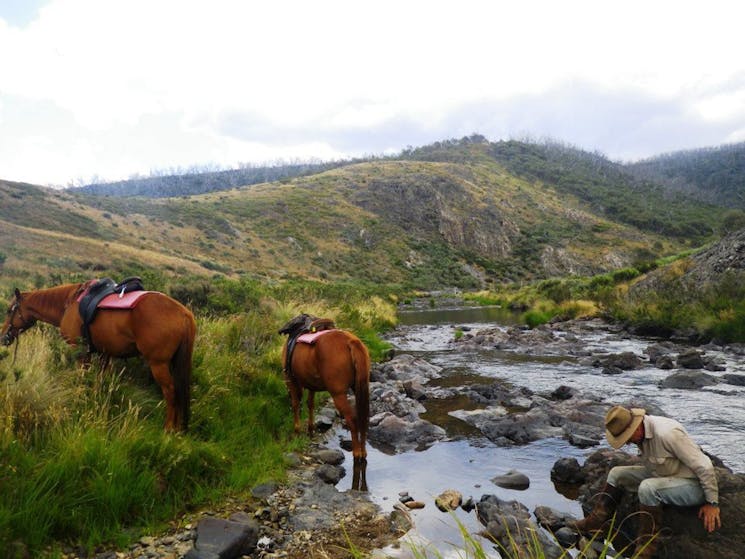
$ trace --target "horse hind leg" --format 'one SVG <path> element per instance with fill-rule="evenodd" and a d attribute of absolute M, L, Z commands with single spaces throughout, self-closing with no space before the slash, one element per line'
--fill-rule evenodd
<path fill-rule="evenodd" d="M 154 378 L 160 387 L 166 404 L 166 418 L 164 427 L 166 431 L 175 431 L 179 429 L 180 425 L 176 401 L 175 388 L 168 363 L 151 363 L 150 366 L 152 374 Z"/>
<path fill-rule="evenodd" d="M 287 378 L 285 381 L 290 398 L 293 415 L 293 423 L 294 431 L 297 435 L 300 431 L 300 405 L 302 397 L 302 387 L 298 384 Z"/>
<path fill-rule="evenodd" d="M 309 436 L 313 436 L 315 429 L 314 419 L 315 391 L 309 389 L 307 398 L 308 420 L 307 431 Z"/>
<path fill-rule="evenodd" d="M 349 430 L 351 435 L 353 456 L 355 460 L 364 459 L 364 448 L 361 444 L 360 436 L 355 413 L 345 393 L 331 395 L 336 408 L 343 417 Z"/>

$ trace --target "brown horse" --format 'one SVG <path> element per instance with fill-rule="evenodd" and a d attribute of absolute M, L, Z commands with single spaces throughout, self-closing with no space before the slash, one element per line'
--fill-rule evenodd
<path fill-rule="evenodd" d="M 343 417 L 351 433 L 354 462 L 366 461 L 366 440 L 369 421 L 369 390 L 370 358 L 367 348 L 355 335 L 343 330 L 331 329 L 319 336 L 311 343 L 298 342 L 294 344 L 289 367 L 285 366 L 285 381 L 290 395 L 294 418 L 294 428 L 296 433 L 300 431 L 300 405 L 304 389 L 308 390 L 307 404 L 308 410 L 308 433 L 312 434 L 314 430 L 314 397 L 316 391 L 328 391 L 336 408 Z M 287 363 L 288 344 L 313 318 L 303 314 L 290 321 L 278 332 L 290 336 L 283 349 L 283 364 Z M 346 395 L 350 389 L 354 392 L 355 401 L 354 412 Z"/>
<path fill-rule="evenodd" d="M 179 302 L 159 292 L 145 292 L 132 309 L 100 309 L 90 327 L 90 336 L 93 347 L 106 358 L 142 355 L 150 367 L 152 374 L 162 391 L 166 404 L 165 430 L 186 430 L 189 420 L 192 355 L 197 324 L 191 312 Z M 76 300 L 86 287 L 84 282 L 31 291 L 21 292 L 16 289 L 0 334 L 3 345 L 9 345 L 24 331 L 40 321 L 55 325 L 69 345 L 76 346 L 81 338 L 82 320 Z"/>

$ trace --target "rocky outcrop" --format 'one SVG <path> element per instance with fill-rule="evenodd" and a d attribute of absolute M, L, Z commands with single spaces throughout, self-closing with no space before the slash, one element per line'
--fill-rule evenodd
<path fill-rule="evenodd" d="M 712 533 L 707 533 L 697 515 L 700 507 L 665 507 L 660 545 L 656 558 L 661 559 L 739 559 L 745 546 L 745 531 L 741 530 L 745 523 L 745 474 L 734 474 L 715 459 L 719 487 L 722 528 Z M 639 458 L 622 452 L 607 449 L 594 452 L 581 467 L 579 472 L 569 466 L 566 460 L 552 470 L 552 479 L 559 482 L 560 472 L 570 475 L 573 480 L 584 479 L 579 491 L 579 498 L 586 514 L 592 508 L 593 498 L 604 486 L 608 471 L 614 466 L 638 463 Z M 620 550 L 628 546 L 636 534 L 638 502 L 634 496 L 626 493 L 617 511 L 615 527 L 617 531 L 613 538 L 614 549 Z"/>
<path fill-rule="evenodd" d="M 673 289 L 681 293 L 690 291 L 692 296 L 708 288 L 713 288 L 725 282 L 729 285 L 740 285 L 745 275 L 745 228 L 727 236 L 708 248 L 684 260 L 674 262 L 670 265 L 651 272 L 630 287 L 629 295 L 632 300 L 642 300 L 657 292 Z M 674 334 L 666 331 L 665 335 Z"/>

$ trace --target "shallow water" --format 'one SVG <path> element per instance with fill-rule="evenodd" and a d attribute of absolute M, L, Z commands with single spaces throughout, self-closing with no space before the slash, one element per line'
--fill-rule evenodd
<path fill-rule="evenodd" d="M 599 368 L 580 364 L 575 357 L 556 355 L 527 355 L 495 350 L 465 350 L 452 343 L 456 328 L 469 328 L 473 331 L 514 322 L 514 317 L 499 308 L 426 311 L 401 314 L 401 327 L 388 337 L 398 352 L 415 354 L 444 369 L 438 384 L 460 385 L 479 380 L 498 379 L 516 386 L 526 386 L 536 392 L 550 392 L 563 384 L 601 395 L 610 403 L 640 397 L 657 405 L 667 414 L 679 420 L 702 447 L 720 458 L 736 472 L 745 472 L 745 407 L 743 403 L 745 388 L 723 384 L 699 390 L 660 389 L 656 384 L 673 372 L 651 367 L 604 376 Z M 550 480 L 550 470 L 559 457 L 575 457 L 581 462 L 598 448 L 579 449 L 560 439 L 549 439 L 514 447 L 497 447 L 473 428 L 447 414 L 452 409 L 465 409 L 469 403 L 457 400 L 451 401 L 423 401 L 428 410 L 422 417 L 445 428 L 449 437 L 425 450 L 390 455 L 369 447 L 366 476 L 370 498 L 386 512 L 390 512 L 403 490 L 426 504 L 425 508 L 411 512 L 415 527 L 410 536 L 428 542 L 443 557 L 460 557 L 456 548 L 464 542 L 457 526 L 458 521 L 473 534 L 483 529 L 473 512 L 467 513 L 459 509 L 452 515 L 440 512 L 434 504 L 434 498 L 446 489 L 455 489 L 477 501 L 484 494 L 497 494 L 501 499 L 516 499 L 532 511 L 540 504 L 581 516 L 580 503 L 561 494 Z M 584 347 L 594 352 L 617 353 L 629 350 L 642 357 L 644 349 L 655 341 L 601 330 L 580 334 Z M 507 490 L 496 486 L 489 480 L 514 468 L 530 477 L 530 489 L 523 491 Z M 707 354 L 720 355 L 726 361 L 726 371 L 708 373 L 717 376 L 729 373 L 745 374 L 745 364 L 741 357 L 707 350 Z M 351 488 L 352 461 L 347 451 L 345 466 L 348 474 L 337 486 L 341 491 Z M 337 446 L 342 433 L 332 436 L 331 447 Z M 402 552 L 400 556 L 411 557 L 410 552 Z"/>

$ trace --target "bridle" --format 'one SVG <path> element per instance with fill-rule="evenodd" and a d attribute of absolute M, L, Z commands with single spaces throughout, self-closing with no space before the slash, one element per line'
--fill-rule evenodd
<path fill-rule="evenodd" d="M 20 334 L 33 324 L 34 320 L 32 319 L 27 321 L 24 316 L 20 303 L 16 297 L 7 312 L 7 318 L 8 328 L 7 330 L 0 340 L 1 345 L 8 346 L 17 340 Z M 22 325 L 17 327 L 13 324 L 16 314 L 21 321 Z"/>

